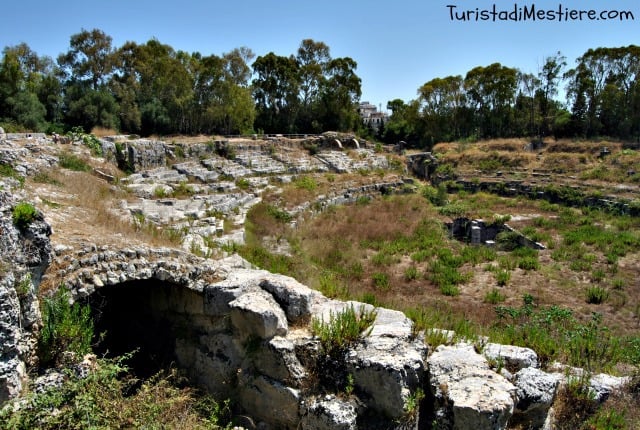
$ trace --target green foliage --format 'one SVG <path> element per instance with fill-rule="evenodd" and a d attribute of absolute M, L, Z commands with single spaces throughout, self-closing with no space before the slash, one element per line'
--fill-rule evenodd
<path fill-rule="evenodd" d="M 406 268 L 404 272 L 404 277 L 406 281 L 411 281 L 417 279 L 419 274 L 417 267 L 414 265 L 412 265 Z"/>
<path fill-rule="evenodd" d="M 504 301 L 507 297 L 499 291 L 501 290 L 494 288 L 485 294 L 484 301 L 486 303 L 493 304 L 497 304 Z"/>
<path fill-rule="evenodd" d="M 249 189 L 251 184 L 249 180 L 245 178 L 238 178 L 235 183 L 238 188 L 242 190 L 245 190 Z"/>
<path fill-rule="evenodd" d="M 604 288 L 599 286 L 589 286 L 586 291 L 586 299 L 587 303 L 592 304 L 599 304 L 603 303 L 608 300 L 609 295 L 608 291 Z"/>
<path fill-rule="evenodd" d="M 83 144 L 88 147 L 93 155 L 98 156 L 102 156 L 102 144 L 96 136 L 92 134 L 84 134 L 82 137 Z"/>
<path fill-rule="evenodd" d="M 445 185 L 441 183 L 435 188 L 427 185 L 422 188 L 422 195 L 428 200 L 435 206 L 446 206 L 448 198 L 447 191 Z"/>
<path fill-rule="evenodd" d="M 543 364 L 553 360 L 564 360 L 570 365 L 584 368 L 590 371 L 604 371 L 614 364 L 622 360 L 633 361 L 635 342 L 624 342 L 619 338 L 612 336 L 607 327 L 603 326 L 601 314 L 593 313 L 591 321 L 582 324 L 569 309 L 556 306 L 541 308 L 537 307 L 532 296 L 525 295 L 523 305 L 519 308 L 499 306 L 495 308 L 498 320 L 492 331 L 492 338 L 498 342 L 533 348 Z"/>
<path fill-rule="evenodd" d="M 20 229 L 24 229 L 30 225 L 35 219 L 37 215 L 37 211 L 35 207 L 31 204 L 27 202 L 18 202 L 14 207 L 12 213 L 12 218 L 14 225 Z"/>
<path fill-rule="evenodd" d="M 38 352 L 42 366 L 57 362 L 64 351 L 71 351 L 80 357 L 91 351 L 91 344 L 94 333 L 93 323 L 90 306 L 77 303 L 71 304 L 71 294 L 66 287 L 60 286 L 51 297 L 45 297 L 41 302 L 41 307 L 43 326 L 41 330 L 38 345 Z"/>
<path fill-rule="evenodd" d="M 522 257 L 518 262 L 518 267 L 521 269 L 529 271 L 530 270 L 537 270 L 540 268 L 540 264 L 536 257 Z"/>
<path fill-rule="evenodd" d="M 510 272 L 506 270 L 500 270 L 496 271 L 495 276 L 497 283 L 500 286 L 506 286 L 508 283 L 511 277 L 511 272 Z"/>
<path fill-rule="evenodd" d="M 287 223 L 291 222 L 293 218 L 286 210 L 280 209 L 274 206 L 270 205 L 267 208 L 267 213 L 277 221 L 281 222 L 282 223 Z"/>
<path fill-rule="evenodd" d="M 352 305 L 337 313 L 330 312 L 329 321 L 325 322 L 323 318 L 313 318 L 311 328 L 313 334 L 319 338 L 321 346 L 325 354 L 332 356 L 336 356 L 364 336 L 368 336 L 377 315 L 374 310 L 368 311 L 363 307 L 357 312 Z"/>
<path fill-rule="evenodd" d="M 92 170 L 90 166 L 82 159 L 76 155 L 70 152 L 63 152 L 59 157 L 59 163 L 60 167 L 73 171 L 88 172 Z"/>
<path fill-rule="evenodd" d="M 298 188 L 306 190 L 311 192 L 316 190 L 318 186 L 317 182 L 313 177 L 304 175 L 306 176 L 301 176 L 297 178 L 294 182 L 294 185 Z"/>
<path fill-rule="evenodd" d="M 375 287 L 380 290 L 385 291 L 386 291 L 390 289 L 390 283 L 388 275 L 385 273 L 377 272 L 372 275 L 372 279 Z"/>
<path fill-rule="evenodd" d="M 410 393 L 405 402 L 404 409 L 407 418 L 411 420 L 417 416 L 418 410 L 420 403 L 425 397 L 424 391 L 420 388 L 417 388 L 416 390 Z"/>
<path fill-rule="evenodd" d="M 319 288 L 320 292 L 327 297 L 332 298 L 346 299 L 348 296 L 348 288 L 343 284 L 341 282 L 339 278 L 335 273 L 328 270 L 324 270 L 321 274 L 319 280 Z"/>
<path fill-rule="evenodd" d="M 20 407 L 9 406 L 0 411 L 0 428 L 20 430 L 40 429 L 45 430 L 69 429 L 162 428 L 190 428 L 200 430 L 219 430 L 230 427 L 231 411 L 229 401 L 217 402 L 209 395 L 181 387 L 181 379 L 175 371 L 165 374 L 159 374 L 147 381 L 142 381 L 139 388 L 135 389 L 136 384 L 140 382 L 133 378 L 125 362 L 131 355 L 114 359 L 98 359 L 96 365 L 85 378 L 80 378 L 68 370 L 66 379 L 60 388 L 50 388 L 42 392 L 31 391 L 25 397 L 14 401 L 20 403 Z"/>
<path fill-rule="evenodd" d="M 24 177 L 18 174 L 18 173 L 11 165 L 7 164 L 0 164 L 0 176 L 12 178 L 16 180 L 20 183 L 20 187 L 24 185 L 25 179 Z"/>

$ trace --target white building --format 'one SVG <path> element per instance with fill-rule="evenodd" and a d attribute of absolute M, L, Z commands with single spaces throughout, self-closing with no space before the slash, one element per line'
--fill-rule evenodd
<path fill-rule="evenodd" d="M 365 125 L 371 125 L 372 128 L 377 131 L 383 123 L 386 123 L 390 117 L 384 112 L 379 112 L 376 106 L 368 102 L 361 102 L 359 105 L 359 113 Z"/>

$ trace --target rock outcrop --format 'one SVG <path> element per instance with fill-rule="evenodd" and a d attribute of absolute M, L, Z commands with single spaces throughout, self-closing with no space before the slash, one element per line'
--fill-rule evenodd
<path fill-rule="evenodd" d="M 49 240 L 51 232 L 50 226 L 44 222 L 42 214 L 38 213 L 28 224 L 18 227 L 13 223 L 13 210 L 18 202 L 12 194 L 0 190 L 0 403 L 19 395 L 25 385 L 27 366 L 35 363 L 36 334 L 40 323 L 40 311 L 36 292 L 42 276 L 50 261 L 51 247 Z"/>
<path fill-rule="evenodd" d="M 70 288 L 73 299 L 91 305 L 96 325 L 109 328 L 102 348 L 127 352 L 140 345 L 142 364 L 151 366 L 151 356 L 179 365 L 195 384 L 222 398 L 228 399 L 265 429 L 346 429 L 431 428 L 435 424 L 440 429 L 504 429 L 515 422 L 523 428 L 541 428 L 546 421 L 558 389 L 575 370 L 540 371 L 536 354 L 528 349 L 490 343 L 479 348 L 467 343 L 451 344 L 455 335 L 447 336 L 449 342 L 431 351 L 408 318 L 400 312 L 360 303 L 332 300 L 288 277 L 257 269 L 235 254 L 216 260 L 202 258 L 185 251 L 141 245 L 119 246 L 96 243 L 69 246 L 49 243 L 51 229 L 39 212 L 29 224 L 18 229 L 12 218 L 13 207 L 20 201 L 19 178 L 1 178 L 11 192 L 0 190 L 0 403 L 17 396 L 25 387 L 28 367 L 34 364 L 36 336 L 41 320 L 37 298 L 38 286 L 44 281 Z M 149 203 L 131 203 L 130 211 L 157 216 L 157 225 L 165 225 L 159 205 L 175 207 L 167 218 L 211 219 L 207 212 L 240 213 L 260 196 L 239 190 L 232 181 L 219 181 L 223 175 L 238 179 L 254 173 L 252 180 L 259 184 L 269 172 L 352 171 L 364 168 L 385 168 L 386 159 L 365 148 L 367 144 L 343 135 L 328 134 L 308 139 L 323 148 L 346 147 L 359 154 L 357 161 L 336 150 L 296 161 L 288 157 L 286 145 L 275 149 L 269 143 L 243 142 L 246 152 L 229 161 L 215 154 L 224 151 L 225 142 L 187 146 L 152 141 L 116 139 L 104 142 L 103 150 L 129 170 L 140 172 L 128 178 L 133 192 L 146 200 L 160 186 L 167 193 L 177 190 L 186 179 L 197 178 L 202 192 L 234 190 L 233 196 L 212 193 L 186 203 L 166 198 Z M 328 355 L 310 329 L 313 319 L 329 320 L 330 316 L 350 308 L 376 312 L 371 330 L 336 356 Z M 319 199 L 318 206 L 345 202 L 366 195 L 401 191 L 407 183 L 400 181 L 356 188 Z M 41 166 L 56 162 L 44 149 L 5 145 L 0 159 L 20 167 L 18 174 L 24 176 L 37 170 L 37 164 L 20 161 L 35 151 L 42 151 Z M 601 402 L 626 381 L 603 374 L 591 377 L 591 389 Z M 166 159 L 179 153 L 199 159 L 181 163 L 167 169 Z M 222 229 L 217 219 L 207 221 L 206 236 Z M 192 223 L 193 230 L 206 227 Z"/>

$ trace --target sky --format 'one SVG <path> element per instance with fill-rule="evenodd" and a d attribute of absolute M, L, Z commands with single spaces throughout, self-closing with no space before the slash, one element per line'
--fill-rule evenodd
<path fill-rule="evenodd" d="M 112 38 L 116 48 L 128 41 L 143 44 L 153 38 L 178 50 L 220 55 L 242 46 L 248 47 L 258 56 L 271 52 L 284 56 L 295 55 L 301 41 L 309 38 L 329 45 L 332 58 L 350 57 L 358 63 L 356 72 L 362 81 L 362 101 L 368 101 L 385 110 L 388 101 L 398 98 L 407 102 L 416 99 L 419 86 L 434 78 L 465 74 L 475 66 L 486 66 L 496 62 L 529 73 L 537 73 L 545 58 L 559 52 L 567 58 L 568 67 L 573 67 L 577 58 L 591 48 L 627 46 L 640 43 L 640 2 L 636 0 L 398 0 L 326 0 L 322 1 L 294 0 L 185 0 L 179 1 L 153 0 L 111 0 L 100 2 L 81 0 L 13 0 L 3 5 L 0 44 L 3 48 L 25 42 L 36 53 L 54 58 L 68 50 L 70 37 L 82 30 L 100 29 Z M 554 20 L 503 20 L 502 16 L 525 9 L 553 16 Z M 601 13 L 630 11 L 635 19 L 588 20 L 589 9 L 598 19 Z M 584 11 L 581 19 L 571 20 L 571 10 Z"/>

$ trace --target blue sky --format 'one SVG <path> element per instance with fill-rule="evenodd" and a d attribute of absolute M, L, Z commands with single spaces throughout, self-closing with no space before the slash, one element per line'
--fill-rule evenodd
<path fill-rule="evenodd" d="M 514 0 L 399 0 L 395 1 L 327 0 L 323 1 L 291 0 L 184 0 L 180 1 L 144 0 L 112 0 L 101 2 L 70 0 L 15 0 L 3 5 L 3 21 L 0 27 L 0 46 L 5 47 L 25 42 L 40 55 L 55 57 L 68 49 L 70 36 L 84 29 L 99 28 L 112 37 L 117 48 L 129 40 L 142 44 L 154 37 L 177 50 L 219 55 L 241 46 L 248 46 L 259 56 L 272 51 L 279 55 L 295 54 L 300 42 L 307 38 L 325 42 L 330 47 L 332 57 L 350 56 L 358 63 L 357 75 L 362 79 L 363 99 L 385 108 L 387 100 L 398 98 L 408 101 L 417 97 L 417 89 L 430 79 L 465 73 L 476 66 L 485 66 L 496 62 L 528 72 L 536 73 L 544 58 L 559 51 L 566 56 L 569 66 L 574 66 L 576 58 L 590 48 L 623 46 L 640 43 L 640 2 L 632 0 L 530 0 L 517 2 L 517 7 L 558 10 L 570 9 L 604 11 L 631 10 L 636 20 L 515 22 L 495 21 L 451 21 L 449 4 L 456 6 L 456 11 L 483 9 L 514 10 Z"/>

